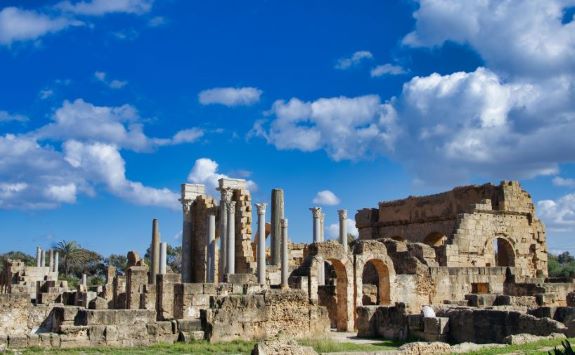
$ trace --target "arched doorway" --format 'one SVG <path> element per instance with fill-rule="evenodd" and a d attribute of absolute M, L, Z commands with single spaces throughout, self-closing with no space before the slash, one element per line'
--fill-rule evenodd
<path fill-rule="evenodd" d="M 492 247 L 494 258 L 494 266 L 515 266 L 515 255 L 512 244 L 506 239 L 499 237 L 495 237 L 492 242 Z"/>
<path fill-rule="evenodd" d="M 326 259 L 326 284 L 323 286 L 318 286 L 318 297 L 320 305 L 327 307 L 331 325 L 339 331 L 347 331 L 349 319 L 348 300 L 348 288 L 349 282 L 346 268 L 340 260 L 334 259 Z M 329 268 L 327 267 L 329 263 Z"/>
<path fill-rule="evenodd" d="M 362 275 L 363 284 L 362 285 L 362 305 L 381 305 L 390 304 L 391 300 L 390 293 L 390 283 L 389 270 L 386 264 L 381 259 L 369 259 L 364 265 Z"/>

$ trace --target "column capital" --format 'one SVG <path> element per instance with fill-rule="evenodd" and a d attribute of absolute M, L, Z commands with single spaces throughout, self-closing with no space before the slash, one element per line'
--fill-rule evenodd
<path fill-rule="evenodd" d="M 338 214 L 340 219 L 346 219 L 347 217 L 347 210 L 345 209 L 340 209 L 339 211 L 338 209 Z"/>
<path fill-rule="evenodd" d="M 257 203 L 255 205 L 257 209 L 257 214 L 260 215 L 264 215 L 266 211 L 267 204 L 265 203 Z"/>
<path fill-rule="evenodd" d="M 182 205 L 182 209 L 184 214 L 188 214 L 190 212 L 192 203 L 193 203 L 193 200 L 189 199 L 179 199 Z"/>
<path fill-rule="evenodd" d="M 221 192 L 221 201 L 225 203 L 227 203 L 231 201 L 233 193 L 233 190 L 229 188 L 222 188 L 218 190 Z"/>
<path fill-rule="evenodd" d="M 226 207 L 229 213 L 235 214 L 235 209 L 236 201 L 225 201 Z"/>
<path fill-rule="evenodd" d="M 283 218 L 282 220 L 281 218 L 281 227 L 286 228 L 288 227 L 288 220 L 287 218 Z"/>
<path fill-rule="evenodd" d="M 321 207 L 313 207 L 308 209 L 311 211 L 314 218 L 320 218 L 321 214 Z"/>

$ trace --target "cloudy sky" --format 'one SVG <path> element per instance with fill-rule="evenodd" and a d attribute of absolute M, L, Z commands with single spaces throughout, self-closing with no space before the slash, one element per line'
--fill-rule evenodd
<path fill-rule="evenodd" d="M 159 218 L 163 240 L 178 245 L 182 214 L 177 199 L 181 182 L 205 183 L 211 192 L 219 176 L 246 178 L 250 183 L 254 202 L 269 201 L 271 188 L 284 187 L 291 235 L 296 241 L 311 241 L 311 205 L 322 205 L 326 212 L 326 234 L 336 234 L 337 208 L 347 208 L 351 219 L 358 208 L 376 207 L 378 201 L 443 191 L 457 185 L 519 179 L 536 201 L 538 213 L 546 224 L 551 251 L 575 250 L 575 0 L 504 0 L 292 1 L 84 0 L 30 1 L 2 0 L 0 10 L 0 253 L 16 249 L 32 253 L 36 245 L 47 247 L 61 239 L 73 239 L 104 254 L 145 250 L 150 237 L 152 217 Z"/>

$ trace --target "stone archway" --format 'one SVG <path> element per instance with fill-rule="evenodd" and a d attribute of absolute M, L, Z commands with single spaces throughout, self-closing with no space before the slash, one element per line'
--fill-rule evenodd
<path fill-rule="evenodd" d="M 511 242 L 504 238 L 500 237 L 495 237 L 492 242 L 492 246 L 494 258 L 494 266 L 508 266 L 512 267 L 515 266 L 515 253 Z"/>
<path fill-rule="evenodd" d="M 364 268 L 361 276 L 362 280 L 362 305 L 383 305 L 390 304 L 391 301 L 390 296 L 390 289 L 389 270 L 386 264 L 380 259 L 371 259 L 364 263 Z"/>
<path fill-rule="evenodd" d="M 344 249 L 342 245 L 334 241 L 323 242 L 311 244 L 308 249 L 309 274 L 309 298 L 328 308 L 328 314 L 332 325 L 339 331 L 354 331 L 354 314 L 353 301 L 354 297 L 353 278 L 354 272 L 352 258 Z M 325 286 L 320 286 L 318 281 L 318 270 L 320 265 L 326 262 L 330 264 L 334 274 L 332 278 L 327 274 L 328 281 Z"/>

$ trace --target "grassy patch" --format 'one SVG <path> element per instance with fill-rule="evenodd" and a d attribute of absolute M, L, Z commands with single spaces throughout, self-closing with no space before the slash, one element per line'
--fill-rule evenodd
<path fill-rule="evenodd" d="M 197 341 L 186 344 L 182 343 L 170 344 L 157 344 L 146 347 L 123 348 L 105 347 L 96 347 L 72 349 L 66 350 L 60 349 L 48 350 L 37 348 L 33 348 L 23 351 L 23 354 L 40 354 L 44 353 L 49 354 L 124 354 L 168 354 L 172 353 L 189 354 L 250 354 L 256 342 L 243 341 L 239 341 L 212 343 L 205 341 Z"/>
<path fill-rule="evenodd" d="M 559 349 L 564 349 L 561 345 L 561 341 L 565 339 L 553 339 L 551 340 L 543 340 L 535 342 L 525 344 L 517 345 L 509 345 L 504 347 L 498 348 L 490 348 L 484 349 L 480 351 L 466 353 L 469 354 L 480 355 L 503 354 L 513 353 L 530 354 L 548 354 L 548 351 L 555 347 Z M 568 340 L 572 345 L 575 344 L 575 338 L 569 338 Z"/>
<path fill-rule="evenodd" d="M 366 344 L 361 344 L 349 342 L 340 342 L 336 340 L 328 339 L 306 339 L 298 341 L 302 345 L 314 347 L 314 350 L 320 353 L 327 352 L 336 352 L 359 351 L 364 351 L 369 352 L 391 350 L 395 350 L 404 343 L 387 340 L 376 340 L 372 343 Z"/>

